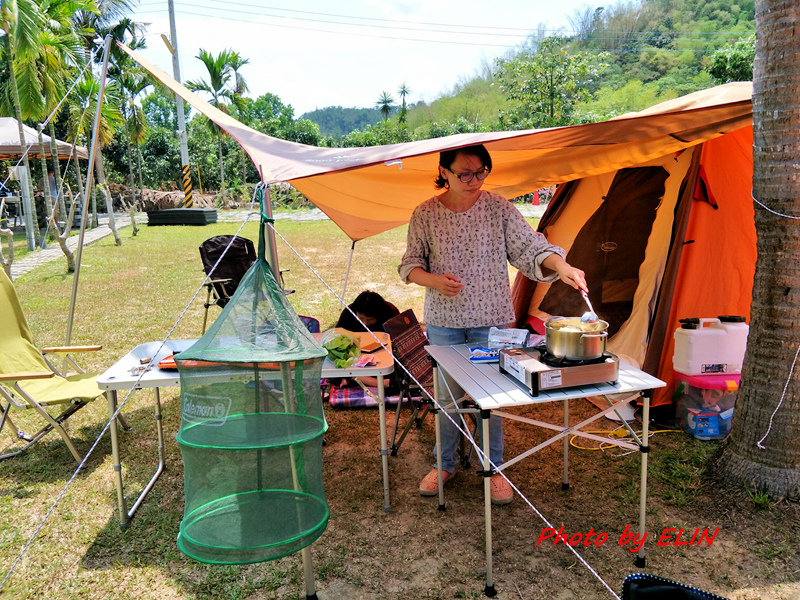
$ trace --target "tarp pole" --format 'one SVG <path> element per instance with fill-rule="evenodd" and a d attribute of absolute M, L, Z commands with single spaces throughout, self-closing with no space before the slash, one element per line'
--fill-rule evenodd
<path fill-rule="evenodd" d="M 271 221 L 262 225 L 266 228 L 265 235 L 267 242 L 267 251 L 270 264 L 272 267 L 276 280 L 282 288 L 284 287 L 278 262 L 278 258 L 276 240 L 274 232 L 271 227 L 273 218 L 269 185 L 265 184 L 263 207 L 266 217 Z"/>
<path fill-rule="evenodd" d="M 343 291 L 341 297 L 344 302 L 346 297 L 345 295 L 347 283 L 348 278 L 353 256 L 354 253 L 355 241 L 353 241 L 351 247 L 350 257 L 349 258 L 345 276 L 344 281 Z"/>
<path fill-rule="evenodd" d="M 93 170 L 95 166 L 95 158 L 97 147 L 99 124 L 103 100 L 111 39 L 111 35 L 107 35 L 104 42 L 103 60 L 99 85 L 97 104 L 86 178 L 86 196 L 83 202 L 81 224 L 76 254 L 76 262 L 65 341 L 65 345 L 69 347 L 71 340 L 71 334 L 74 316 L 79 279 L 82 253 L 88 216 L 88 194 L 92 187 Z"/>

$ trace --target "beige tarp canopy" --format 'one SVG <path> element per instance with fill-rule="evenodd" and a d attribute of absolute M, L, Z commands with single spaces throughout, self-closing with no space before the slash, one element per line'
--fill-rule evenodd
<path fill-rule="evenodd" d="M 16 119 L 9 117 L 0 117 L 0 160 L 12 160 L 20 158 L 25 150 L 20 147 L 18 123 Z M 30 158 L 40 158 L 39 140 L 37 131 L 23 124 L 23 131 L 26 145 L 30 147 L 28 154 Z M 56 140 L 59 158 L 70 158 L 72 149 L 72 144 L 62 141 Z M 42 137 L 45 148 L 45 155 L 47 159 L 51 158 L 51 137 L 43 133 Z M 82 159 L 88 159 L 88 152 L 85 147 L 77 146 L 78 157 Z"/>
<path fill-rule="evenodd" d="M 547 186 L 640 164 L 652 158 L 679 151 L 749 125 L 752 120 L 751 83 L 734 83 L 694 93 L 638 113 L 599 123 L 540 130 L 463 134 L 409 143 L 363 148 L 318 148 L 276 139 L 255 131 L 215 108 L 123 45 L 124 50 L 163 83 L 235 138 L 250 156 L 266 182 L 289 182 L 325 213 L 353 240 L 359 240 L 406 223 L 417 205 L 435 193 L 433 183 L 440 151 L 480 143 L 484 143 L 493 157 L 494 169 L 483 188 L 510 198 Z"/>

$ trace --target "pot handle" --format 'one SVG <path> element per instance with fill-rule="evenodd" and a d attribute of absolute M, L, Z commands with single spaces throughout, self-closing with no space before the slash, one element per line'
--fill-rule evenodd
<path fill-rule="evenodd" d="M 581 339 L 585 337 L 594 338 L 607 337 L 607 331 L 603 331 L 605 332 L 589 333 L 584 333 L 581 335 Z"/>

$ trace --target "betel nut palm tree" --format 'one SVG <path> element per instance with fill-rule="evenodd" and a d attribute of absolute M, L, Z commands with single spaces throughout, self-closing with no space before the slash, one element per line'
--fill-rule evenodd
<path fill-rule="evenodd" d="M 407 112 L 407 108 L 406 97 L 412 92 L 404 82 L 398 89 L 398 93 L 401 98 L 401 105 L 399 115 L 399 123 L 405 123 L 406 119 Z"/>
<path fill-rule="evenodd" d="M 240 114 L 239 120 L 249 125 L 248 119 L 241 118 L 245 106 L 244 99 L 244 95 L 249 89 L 246 81 L 240 72 L 241 68 L 249 63 L 249 59 L 243 57 L 237 52 L 233 52 L 231 56 L 230 65 L 233 75 L 233 103 Z M 239 149 L 240 160 L 242 172 L 242 184 L 246 184 L 246 170 L 247 164 L 244 149 L 240 144 Z"/>
<path fill-rule="evenodd" d="M 202 79 L 187 82 L 186 86 L 193 91 L 204 91 L 212 96 L 212 105 L 221 110 L 227 112 L 223 99 L 233 99 L 233 91 L 228 88 L 232 75 L 232 64 L 234 53 L 230 50 L 224 50 L 216 56 L 201 48 L 196 58 L 202 61 L 208 71 L 208 81 Z M 218 143 L 218 153 L 220 172 L 220 179 L 223 197 L 223 203 L 225 203 L 225 189 L 224 166 L 222 151 L 222 130 L 209 119 L 209 127 L 216 135 Z"/>

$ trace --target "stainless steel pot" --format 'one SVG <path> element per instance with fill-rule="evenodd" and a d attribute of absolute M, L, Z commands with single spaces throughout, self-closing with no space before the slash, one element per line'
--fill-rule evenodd
<path fill-rule="evenodd" d="M 552 317 L 545 322 L 545 339 L 547 351 L 554 356 L 571 360 L 590 360 L 602 356 L 606 347 L 608 323 L 604 321 L 598 321 L 594 323 L 583 323 L 580 318 Z"/>

